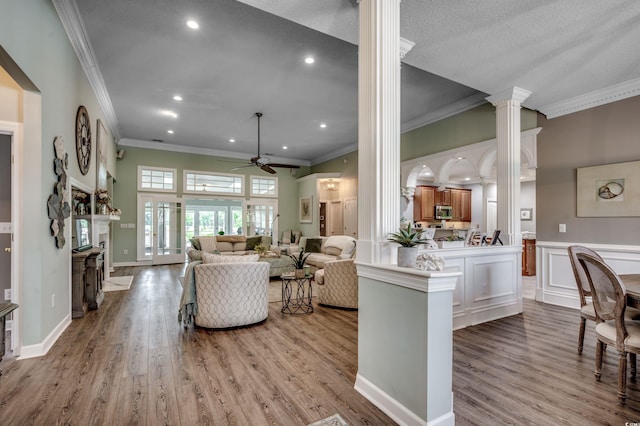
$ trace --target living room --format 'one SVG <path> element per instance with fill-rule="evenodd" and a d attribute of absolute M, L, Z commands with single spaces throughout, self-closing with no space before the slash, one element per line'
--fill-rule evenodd
<path fill-rule="evenodd" d="M 13 246 L 15 284 L 21 317 L 14 318 L 13 326 L 21 327 L 22 335 L 18 343 L 23 349 L 23 356 L 41 356 L 49 350 L 70 322 L 70 254 L 57 249 L 50 235 L 49 222 L 42 217 L 55 176 L 51 172 L 53 138 L 62 134 L 70 157 L 70 175 L 92 189 L 95 184 L 95 165 L 91 166 L 89 176 L 81 175 L 73 159 L 75 112 L 79 105 L 85 105 L 90 112 L 92 121 L 108 119 L 84 73 L 53 6 L 48 2 L 33 2 L 17 5 L 11 1 L 2 1 L 2 9 L 11 11 L 0 28 L 0 43 L 3 49 L 2 102 L 2 130 L 21 138 L 22 143 L 14 148 L 14 158 L 18 165 L 14 207 L 17 219 L 12 223 L 16 239 Z M 637 218 L 586 218 L 575 215 L 576 167 L 637 160 L 640 156 L 637 139 L 640 128 L 636 119 L 640 106 L 636 89 L 627 89 L 628 97 L 608 97 L 614 101 L 554 118 L 535 113 L 532 127 L 543 128 L 538 139 L 537 200 L 535 208 L 538 241 L 545 259 L 558 260 L 551 268 L 541 269 L 538 286 L 540 301 L 561 296 L 564 304 L 577 304 L 577 296 L 570 291 L 575 285 L 561 260 L 563 250 L 572 243 L 584 243 L 608 253 L 613 259 L 632 258 L 635 262 L 640 255 L 633 230 L 637 228 Z M 122 210 L 121 218 L 113 230 L 113 263 L 135 262 L 137 228 L 120 228 L 120 224 L 138 224 L 134 184 L 138 165 L 176 168 L 179 181 L 184 169 L 227 173 L 235 165 L 218 163 L 218 157 L 123 145 L 125 157 L 115 161 L 117 179 L 113 186 L 113 205 Z M 495 137 L 495 114 L 491 106 L 484 105 L 419 129 L 420 140 L 409 140 L 409 132 L 402 135 L 401 159 L 405 160 L 437 152 L 444 147 L 462 146 Z M 278 197 L 279 231 L 300 228 L 298 212 L 299 195 L 296 180 L 305 173 L 341 173 L 343 177 L 357 177 L 358 155 L 353 151 L 320 163 L 305 165 L 298 176 L 278 172 L 279 193 Z M 25 123 L 22 129 L 6 126 L 4 122 Z M 566 232 L 558 232 L 558 224 L 566 224 Z M 177 167 L 173 164 L 174 158 L 185 164 Z M 51 56 L 67 59 L 63 63 Z M 247 117 L 254 113 L 254 109 L 247 111 Z M 559 275 L 549 275 L 554 269 Z"/>

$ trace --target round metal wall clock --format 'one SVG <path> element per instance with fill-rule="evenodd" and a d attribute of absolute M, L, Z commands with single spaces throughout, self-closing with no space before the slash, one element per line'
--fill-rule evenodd
<path fill-rule="evenodd" d="M 83 105 L 78 108 L 76 119 L 76 150 L 78 163 L 80 170 L 83 175 L 87 174 L 89 169 L 91 154 L 91 132 L 90 119 L 87 110 Z"/>

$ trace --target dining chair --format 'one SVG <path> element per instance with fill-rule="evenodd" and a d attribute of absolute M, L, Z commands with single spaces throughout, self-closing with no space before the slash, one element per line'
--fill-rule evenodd
<path fill-rule="evenodd" d="M 597 323 L 598 319 L 592 302 L 589 302 L 587 298 L 591 298 L 592 294 L 584 268 L 579 263 L 577 257 L 577 253 L 586 253 L 598 258 L 599 260 L 603 260 L 596 252 L 586 247 L 578 245 L 573 245 L 567 248 L 570 261 L 573 271 L 578 290 L 581 307 L 580 310 L 580 324 L 578 342 L 578 354 L 582 353 L 583 347 L 586 324 L 587 320 L 593 321 Z"/>
<path fill-rule="evenodd" d="M 623 283 L 618 276 L 599 256 L 583 252 L 576 255 L 579 262 L 584 268 L 590 286 L 594 308 L 599 321 L 595 329 L 597 338 L 595 375 L 597 380 L 600 380 L 604 345 L 610 345 L 615 347 L 619 354 L 618 379 L 618 388 L 617 395 L 620 403 L 624 405 L 626 398 L 626 370 L 628 353 L 631 366 L 631 378 L 635 380 L 636 370 L 636 354 L 640 353 L 640 321 L 625 319 L 626 303 L 626 291 Z"/>

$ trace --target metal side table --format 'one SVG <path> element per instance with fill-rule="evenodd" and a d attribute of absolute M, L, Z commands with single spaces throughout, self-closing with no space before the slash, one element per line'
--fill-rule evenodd
<path fill-rule="evenodd" d="M 305 314 L 313 312 L 312 299 L 312 274 L 305 274 L 305 276 L 301 278 L 297 278 L 293 275 L 286 274 L 281 276 L 282 282 L 282 305 L 281 312 L 289 314 Z"/>

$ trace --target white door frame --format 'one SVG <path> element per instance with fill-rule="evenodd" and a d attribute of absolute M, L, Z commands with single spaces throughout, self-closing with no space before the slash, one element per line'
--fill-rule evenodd
<path fill-rule="evenodd" d="M 144 201 L 151 199 L 153 212 L 156 213 L 156 204 L 159 202 L 170 202 L 181 203 L 182 207 L 182 213 L 180 219 L 180 223 L 176 223 L 175 226 L 181 236 L 185 233 L 185 207 L 184 199 L 173 195 L 150 193 L 138 193 L 137 198 L 137 226 L 138 230 L 137 245 L 137 250 L 136 259 L 140 261 L 151 264 L 161 264 L 165 262 L 158 262 L 159 258 L 157 252 L 157 241 L 152 237 L 152 251 L 151 256 L 147 256 L 145 252 L 145 231 L 144 208 Z M 184 262 L 186 258 L 186 250 L 185 239 L 181 237 L 181 241 L 182 253 L 174 255 L 169 263 L 179 263 L 178 256 L 182 256 L 181 262 Z M 153 218 L 153 226 L 152 231 L 153 233 L 157 225 L 155 216 Z M 163 254 L 162 258 L 167 260 L 171 259 Z"/>
<path fill-rule="evenodd" d="M 21 217 L 19 207 L 22 202 L 22 186 L 21 177 L 17 170 L 23 170 L 22 164 L 23 130 L 23 124 L 14 122 L 0 121 L 0 133 L 11 136 L 11 180 L 11 224 L 12 228 L 11 237 L 11 290 L 12 296 L 11 301 L 19 305 L 21 303 L 22 277 L 20 268 L 21 260 L 20 253 L 21 239 L 21 233 L 14 232 L 21 226 L 20 219 Z M 15 356 L 19 356 L 22 345 L 21 324 L 21 309 L 13 311 L 13 316 L 11 322 L 11 346 Z"/>

